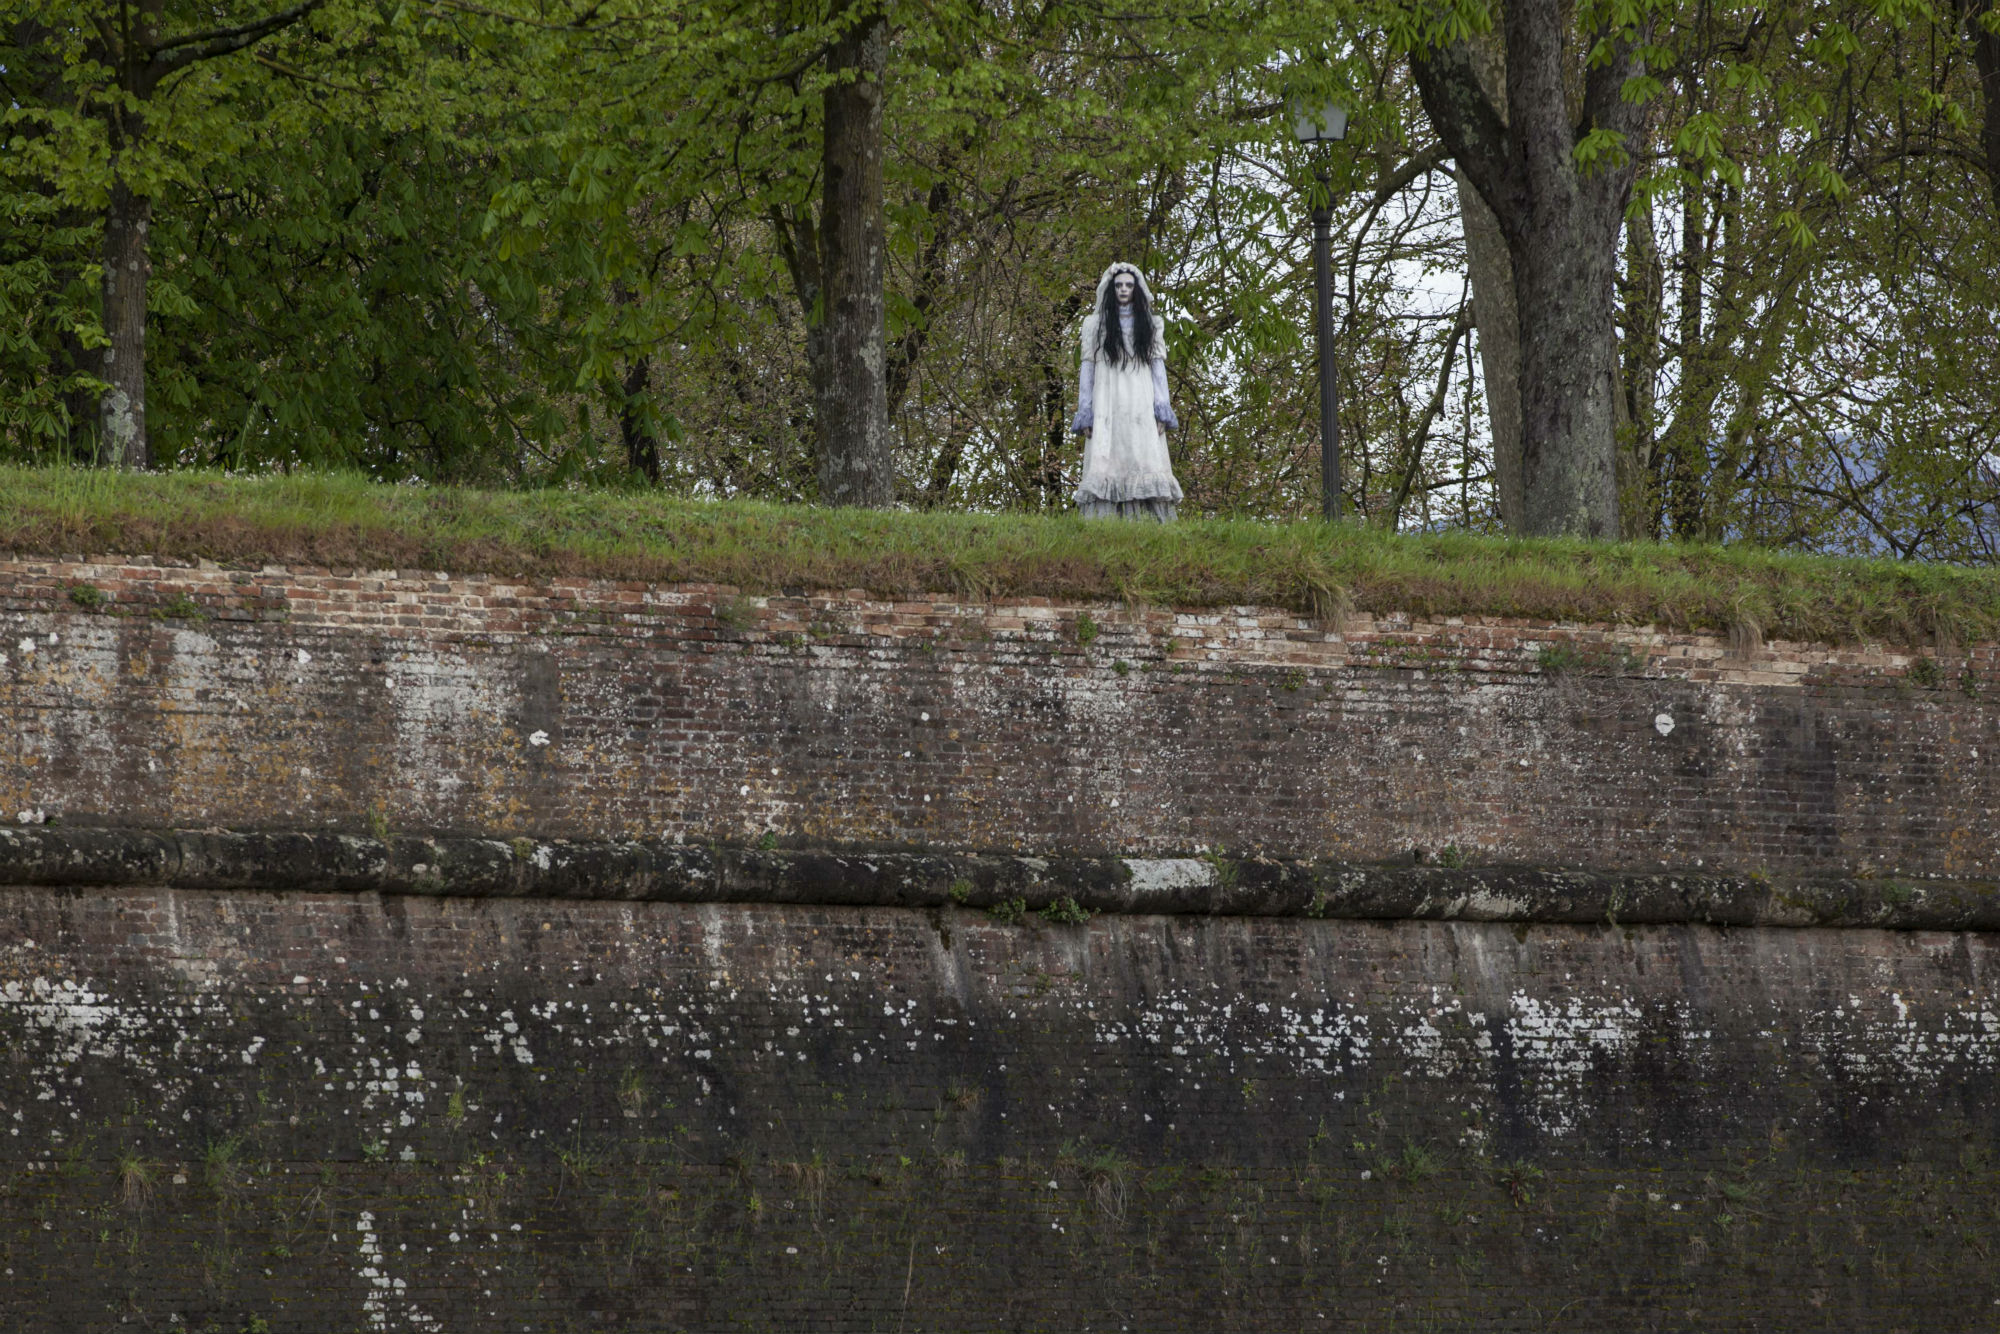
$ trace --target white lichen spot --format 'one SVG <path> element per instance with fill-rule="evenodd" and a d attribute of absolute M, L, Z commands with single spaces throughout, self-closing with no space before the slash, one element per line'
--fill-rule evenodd
<path fill-rule="evenodd" d="M 362 1303 L 362 1310 L 371 1328 L 381 1330 L 391 1329 L 390 1303 L 395 1302 L 402 1306 L 402 1325 L 427 1334 L 443 1330 L 442 1324 L 405 1300 L 408 1285 L 404 1280 L 391 1277 L 384 1268 L 385 1254 L 376 1234 L 372 1212 L 364 1210 L 358 1215 L 356 1226 L 359 1253 L 363 1262 L 358 1275 L 368 1283 L 369 1289 Z"/>
<path fill-rule="evenodd" d="M 531 746 L 538 747 L 545 747 L 551 743 L 547 731 L 538 729 L 530 734 L 528 741 Z"/>
<path fill-rule="evenodd" d="M 1669 713 L 1661 712 L 1656 715 L 1653 721 L 1654 729 L 1663 737 L 1668 735 L 1674 730 L 1675 721 Z"/>
<path fill-rule="evenodd" d="M 1628 999 L 1590 1005 L 1575 997 L 1564 1004 L 1544 1001 L 1517 990 L 1510 1001 L 1511 1014 L 1504 1026 L 1514 1060 L 1523 1073 L 1524 1087 L 1534 1090 L 1532 1117 L 1545 1133 L 1564 1136 L 1576 1128 L 1582 1109 L 1585 1082 L 1602 1057 L 1618 1057 L 1633 1044 L 1641 1013 Z"/>
<path fill-rule="evenodd" d="M 1216 873 L 1214 865 L 1200 858 L 1165 858 L 1157 859 L 1127 858 L 1125 863 L 1131 875 L 1131 886 L 1135 895 L 1141 898 L 1184 890 L 1196 890 L 1210 887 L 1215 883 Z"/>

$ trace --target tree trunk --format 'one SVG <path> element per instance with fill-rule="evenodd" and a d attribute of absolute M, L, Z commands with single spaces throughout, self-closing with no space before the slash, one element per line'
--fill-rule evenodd
<path fill-rule="evenodd" d="M 630 470 L 645 477 L 649 484 L 658 485 L 660 478 L 660 454 L 657 433 L 644 405 L 643 396 L 650 378 L 650 356 L 641 356 L 634 359 L 620 387 L 619 424 Z"/>
<path fill-rule="evenodd" d="M 887 23 L 881 13 L 863 13 L 834 44 L 827 59 L 836 79 L 824 94 L 823 199 L 819 228 L 821 345 L 815 374 L 817 462 L 822 502 L 834 505 L 885 506 L 893 502 L 895 480 L 888 428 L 886 385 L 884 274 L 886 239 L 882 145 L 883 87 L 887 56 Z"/>
<path fill-rule="evenodd" d="M 1656 407 L 1663 283 L 1658 247 L 1649 206 L 1627 220 L 1624 326 L 1620 384 L 1615 387 L 1619 424 L 1618 480 L 1622 535 L 1630 541 L 1657 537 L 1660 507 L 1659 462 Z"/>
<path fill-rule="evenodd" d="M 1982 90 L 1981 150 L 1996 213 L 2000 217 L 2000 35 L 1986 28 L 1979 12 L 1975 11 L 1969 23 L 1974 59 Z M 1999 6 L 1989 6 L 1986 12 L 1991 15 Z"/>
<path fill-rule="evenodd" d="M 194 64 L 238 52 L 302 20 L 322 1 L 306 0 L 249 22 L 190 33 L 163 43 L 160 31 L 167 0 L 138 0 L 120 7 L 118 28 L 103 26 L 99 58 L 116 72 L 117 94 L 104 108 L 112 181 L 105 218 L 101 278 L 102 320 L 108 343 L 101 360 L 105 390 L 99 399 L 97 457 L 102 465 L 145 470 L 154 464 L 146 420 L 145 349 L 147 287 L 150 278 L 149 231 L 153 199 L 133 193 L 124 175 L 127 156 L 141 152 L 147 136 L 146 108 L 162 81 Z"/>
<path fill-rule="evenodd" d="M 99 404 L 98 461 L 103 465 L 138 470 L 150 469 L 153 461 L 147 430 L 145 345 L 147 284 L 151 273 L 148 246 L 151 199 L 133 194 L 122 180 L 113 183 L 105 223 L 101 287 L 103 327 L 109 341 L 102 354 L 101 377 L 107 385 Z"/>
<path fill-rule="evenodd" d="M 1667 509 L 1672 532 L 1681 539 L 1700 539 L 1706 528 L 1705 492 L 1708 472 L 1707 434 L 1711 380 L 1703 338 L 1706 229 L 1706 187 L 1698 177 L 1685 186 L 1682 197 L 1682 232 L 1679 261 L 1678 322 L 1678 385 L 1667 453 Z"/>
<path fill-rule="evenodd" d="M 1512 265 L 1498 220 L 1461 168 L 1454 172 L 1474 308 L 1474 323 L 1491 436 L 1496 503 L 1502 526 L 1510 532 L 1523 531 L 1525 516 L 1521 454 L 1520 339 Z M 1467 44 L 1479 86 L 1505 120 L 1505 60 L 1498 31 L 1475 35 Z"/>
<path fill-rule="evenodd" d="M 1523 486 L 1528 533 L 1613 538 L 1619 534 L 1615 473 L 1615 430 L 1612 397 L 1613 306 L 1614 262 L 1603 246 L 1581 244 L 1598 238 L 1576 235 L 1578 228 L 1560 226 L 1548 228 L 1515 253 L 1518 302 L 1537 334 L 1522 350 Z"/>
<path fill-rule="evenodd" d="M 1571 121 L 1563 60 L 1568 29 L 1562 0 L 1512 0 L 1503 7 L 1508 115 L 1503 118 L 1480 84 L 1475 57 L 1464 42 L 1410 55 L 1425 110 L 1461 169 L 1494 213 L 1513 267 L 1517 320 L 1534 335 L 1519 342 L 1524 532 L 1612 538 L 1619 534 L 1613 402 L 1615 330 L 1614 283 L 1619 225 L 1635 171 L 1631 159 L 1579 169 L 1573 150 L 1586 132 L 1601 127 L 1633 139 L 1645 113 L 1620 97 L 1625 80 L 1640 69 L 1632 34 L 1610 34 L 1610 58 L 1583 72 L 1582 123 Z"/>
<path fill-rule="evenodd" d="M 1526 511 L 1522 473 L 1520 374 L 1521 345 L 1511 261 L 1495 215 L 1461 171 L 1455 173 L 1466 249 L 1482 380 L 1491 432 L 1496 499 L 1501 523 L 1509 532 L 1523 531 Z"/>

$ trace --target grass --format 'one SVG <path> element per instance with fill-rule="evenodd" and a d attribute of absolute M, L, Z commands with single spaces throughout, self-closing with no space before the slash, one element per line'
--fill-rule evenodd
<path fill-rule="evenodd" d="M 1991 639 L 2000 628 L 2000 571 L 1819 557 L 1752 548 L 1503 538 L 1463 534 L 1401 536 L 1353 526 L 1206 519 L 1165 526 L 1085 523 L 1072 517 L 838 510 L 744 502 L 704 502 L 629 491 L 491 491 L 380 485 L 339 473 L 239 478 L 199 472 L 141 475 L 0 466 L 0 549 L 25 554 L 137 554 L 253 565 L 260 563 L 726 584 L 752 596 L 811 590 L 860 590 L 883 597 L 946 593 L 967 597 L 1027 596 L 1195 607 L 1252 604 L 1289 608 L 1331 621 L 1352 610 L 1625 623 L 1824 641 L 1946 645 Z"/>

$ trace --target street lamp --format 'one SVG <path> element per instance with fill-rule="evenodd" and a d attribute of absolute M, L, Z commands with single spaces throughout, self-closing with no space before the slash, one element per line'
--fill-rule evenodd
<path fill-rule="evenodd" d="M 1337 520 L 1341 509 L 1340 446 L 1337 379 L 1331 322 L 1330 226 L 1332 211 L 1328 171 L 1323 154 L 1315 156 L 1315 176 L 1318 188 L 1313 195 L 1316 348 L 1318 368 L 1322 454 L 1322 515 L 1327 520 Z M 1295 98 L 1289 107 L 1296 140 L 1310 145 L 1344 140 L 1348 120 L 1346 108 L 1333 103 L 1309 104 Z"/>

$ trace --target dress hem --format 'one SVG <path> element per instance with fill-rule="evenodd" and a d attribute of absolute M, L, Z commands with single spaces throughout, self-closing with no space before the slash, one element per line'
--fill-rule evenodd
<path fill-rule="evenodd" d="M 1185 498 L 1182 489 L 1171 473 L 1161 474 L 1144 474 L 1134 477 L 1107 478 L 1102 476 L 1084 479 L 1073 495 L 1079 504 L 1089 501 L 1123 502 L 1139 500 L 1162 499 L 1177 502 Z"/>

